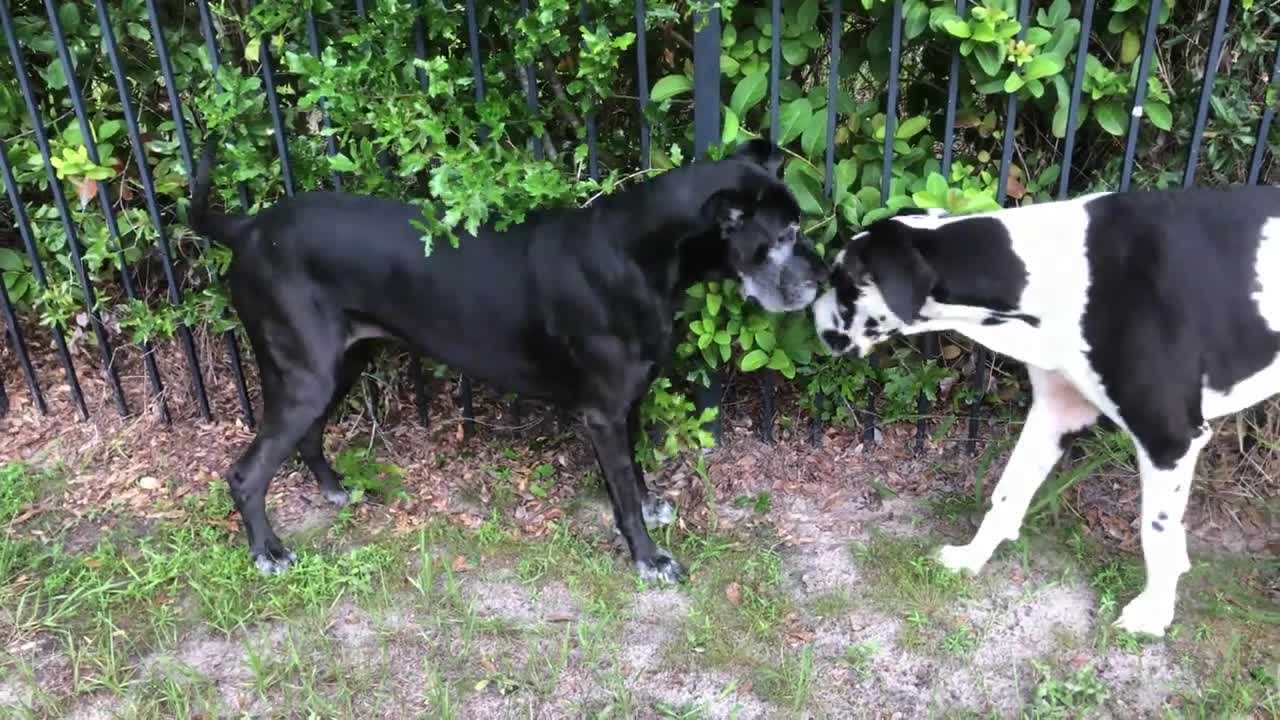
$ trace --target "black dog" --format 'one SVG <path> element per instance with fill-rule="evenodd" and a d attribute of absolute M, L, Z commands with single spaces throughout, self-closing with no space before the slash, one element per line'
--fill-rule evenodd
<path fill-rule="evenodd" d="M 192 229 L 234 250 L 228 280 L 233 303 L 251 342 L 261 374 L 264 414 L 256 438 L 226 476 L 257 567 L 268 574 L 284 570 L 295 557 L 271 530 L 264 501 L 272 475 L 296 449 L 331 502 L 348 501 L 340 479 L 323 455 L 322 434 L 327 418 L 370 360 L 373 338 L 396 337 L 451 367 L 505 391 L 553 402 L 582 416 L 606 482 L 616 521 L 642 577 L 670 581 L 683 580 L 685 569 L 649 537 L 645 527 L 670 520 L 671 507 L 649 493 L 634 457 L 640 401 L 672 355 L 674 316 L 686 287 L 700 280 L 729 276 L 741 280 L 743 293 L 769 311 L 796 311 L 812 303 L 827 269 L 798 228 L 800 209 L 779 177 L 781 154 L 770 142 L 754 141 L 726 159 L 684 166 L 597 200 L 585 209 L 546 209 L 501 233 L 487 227 L 473 237 L 460 232 L 459 247 L 439 242 L 427 258 L 412 219 L 422 219 L 419 208 L 387 199 L 328 192 L 301 193 L 252 217 L 227 215 L 208 210 L 212 145 L 204 149 L 191 206 Z"/>

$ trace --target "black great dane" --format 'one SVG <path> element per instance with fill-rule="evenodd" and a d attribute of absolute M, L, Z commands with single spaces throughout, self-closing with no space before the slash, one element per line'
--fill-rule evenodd
<path fill-rule="evenodd" d="M 323 455 L 322 437 L 327 418 L 362 372 L 379 338 L 396 338 L 460 372 L 507 391 L 557 404 L 582 418 L 604 476 L 618 528 L 642 578 L 681 581 L 686 571 L 668 552 L 656 546 L 646 529 L 670 520 L 671 506 L 649 492 L 634 456 L 641 399 L 672 357 L 675 313 L 689 284 L 721 277 L 738 279 L 744 295 L 773 313 L 805 308 L 814 300 L 828 269 L 799 229 L 799 206 L 780 179 L 782 153 L 768 141 L 752 141 L 722 160 L 688 164 L 601 198 L 584 208 L 544 209 L 502 232 L 486 226 L 475 237 L 460 231 L 458 247 L 439 242 L 425 258 L 420 234 L 411 221 L 422 217 L 419 207 L 387 199 L 331 192 L 309 192 L 289 198 L 251 217 L 215 212 L 208 207 L 213 145 L 205 146 L 189 214 L 193 229 L 234 252 L 227 279 L 233 306 L 246 330 L 260 371 L 264 410 L 255 439 L 227 473 L 230 491 L 244 526 L 253 562 L 265 573 L 283 572 L 296 557 L 275 534 L 264 510 L 269 481 L 296 449 L 329 500 L 340 505 L 349 499 L 340 478 Z"/>

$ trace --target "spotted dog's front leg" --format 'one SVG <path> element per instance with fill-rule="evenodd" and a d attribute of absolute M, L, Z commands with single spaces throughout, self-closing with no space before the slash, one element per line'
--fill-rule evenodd
<path fill-rule="evenodd" d="M 1213 435 L 1207 425 L 1200 428 L 1183 455 L 1173 463 L 1159 468 L 1139 443 L 1137 452 L 1141 477 L 1141 538 L 1146 574 L 1146 584 L 1142 592 L 1127 604 L 1113 625 L 1132 633 L 1143 633 L 1160 638 L 1174 619 L 1177 587 L 1181 576 L 1191 568 L 1186 546 L 1186 537 L 1183 521 L 1199 453 Z"/>
<path fill-rule="evenodd" d="M 1028 366 L 1033 392 L 1033 398 L 1028 417 L 1012 454 L 993 492 L 992 505 L 971 542 L 963 546 L 946 545 L 939 550 L 938 561 L 953 571 L 979 572 L 1003 540 L 1017 540 L 1024 516 L 1034 495 L 1064 451 L 1062 440 L 1067 435 L 1089 426 L 1098 419 L 1098 411 L 1061 375 Z"/>

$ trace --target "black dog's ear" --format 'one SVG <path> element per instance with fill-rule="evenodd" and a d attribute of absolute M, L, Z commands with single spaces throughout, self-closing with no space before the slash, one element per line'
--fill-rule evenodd
<path fill-rule="evenodd" d="M 766 169 L 772 176 L 780 178 L 784 157 L 780 148 L 770 141 L 761 138 L 750 140 L 740 146 L 734 151 L 733 156 L 746 158 Z"/>
<path fill-rule="evenodd" d="M 741 228 L 749 206 L 738 192 L 723 190 L 714 194 L 707 200 L 704 210 L 713 220 L 722 237 L 727 237 Z"/>
<path fill-rule="evenodd" d="M 882 222 L 875 225 L 870 231 L 858 256 L 859 263 L 872 277 L 890 310 L 905 322 L 912 322 L 938 283 L 938 273 L 919 251 L 912 241 L 910 230 L 898 223 Z"/>

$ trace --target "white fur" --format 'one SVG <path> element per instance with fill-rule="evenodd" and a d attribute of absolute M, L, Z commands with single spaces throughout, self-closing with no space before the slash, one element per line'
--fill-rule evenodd
<path fill-rule="evenodd" d="M 1066 201 L 1033 205 L 987 213 L 1006 225 L 1016 253 L 1026 266 L 1029 278 L 1017 311 L 1040 318 L 1039 327 L 1015 319 L 996 325 L 982 325 L 990 309 L 926 301 L 916 322 L 906 323 L 891 312 L 873 284 L 860 285 L 856 311 L 848 327 L 842 322 L 835 290 L 827 290 L 813 305 L 817 333 L 838 332 L 865 356 L 879 340 L 863 333 L 866 320 L 875 318 L 882 334 L 893 329 L 905 335 L 934 331 L 957 331 L 994 351 L 1026 363 L 1034 394 L 1026 424 L 992 495 L 992 506 L 969 544 L 944 547 L 938 552 L 941 563 L 954 570 L 978 573 L 1002 541 L 1016 539 L 1031 499 L 1063 452 L 1060 442 L 1064 434 L 1084 429 L 1104 414 L 1127 432 L 1127 427 L 1088 360 L 1089 349 L 1081 328 L 1091 279 L 1085 241 L 1089 220 L 1085 205 L 1105 192 Z M 1147 579 L 1145 589 L 1124 608 L 1116 624 L 1125 630 L 1161 636 L 1173 619 L 1178 578 L 1190 568 L 1182 522 L 1198 455 L 1212 435 L 1207 423 L 1172 469 L 1158 469 L 1135 437 L 1142 484 L 1141 536 Z M 1267 367 L 1222 393 L 1204 386 L 1201 412 L 1206 421 L 1244 409 L 1280 391 L 1280 356 Z M 1280 217 L 1266 222 L 1254 267 L 1263 283 L 1253 296 L 1270 329 L 1280 332 Z M 917 228 L 939 228 L 967 217 L 902 216 L 893 220 Z"/>

